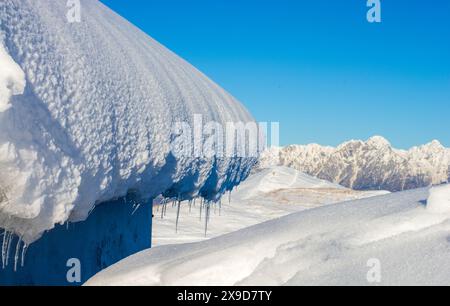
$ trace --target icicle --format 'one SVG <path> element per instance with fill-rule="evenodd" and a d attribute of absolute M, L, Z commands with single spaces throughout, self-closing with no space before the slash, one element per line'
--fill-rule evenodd
<path fill-rule="evenodd" d="M 219 216 L 221 216 L 222 204 L 222 199 L 220 199 L 219 202 Z"/>
<path fill-rule="evenodd" d="M 207 203 L 205 207 L 205 237 L 207 236 L 208 226 L 210 211 L 210 203 Z"/>
<path fill-rule="evenodd" d="M 136 203 L 133 205 L 133 211 L 131 215 L 133 216 L 139 209 L 141 205 L 142 204 Z"/>
<path fill-rule="evenodd" d="M 200 208 L 200 223 L 202 220 L 202 216 L 203 202 L 203 198 L 201 199 Z"/>
<path fill-rule="evenodd" d="M 207 210 L 207 220 L 209 224 L 211 213 L 211 205 L 208 205 Z"/>
<path fill-rule="evenodd" d="M 160 205 L 162 205 L 161 210 L 161 219 L 164 219 L 164 211 L 166 203 L 165 199 Z"/>
<path fill-rule="evenodd" d="M 231 191 L 229 191 L 228 196 L 228 204 L 231 205 Z"/>
<path fill-rule="evenodd" d="M 24 243 L 23 245 L 21 259 L 21 267 L 24 267 L 26 254 L 28 247 L 28 245 Z"/>
<path fill-rule="evenodd" d="M 13 234 L 11 231 L 8 236 L 6 254 L 6 266 L 10 265 L 9 264 L 10 251 L 11 245 L 13 238 Z"/>
<path fill-rule="evenodd" d="M 4 230 L 2 244 L 1 252 L 2 260 L 2 268 L 5 269 L 6 265 L 6 246 L 8 233 L 7 230 Z"/>
<path fill-rule="evenodd" d="M 178 229 L 179 219 L 181 204 L 181 200 L 179 200 L 178 203 L 177 211 L 176 222 L 176 233 L 178 233 Z"/>
<path fill-rule="evenodd" d="M 192 200 L 189 200 L 189 215 L 191 213 L 192 209 Z"/>
<path fill-rule="evenodd" d="M 19 258 L 19 254 L 20 248 L 22 242 L 22 238 L 18 238 L 18 243 L 17 241 L 16 247 L 14 259 L 14 272 L 18 271 L 17 270 L 17 267 Z"/>

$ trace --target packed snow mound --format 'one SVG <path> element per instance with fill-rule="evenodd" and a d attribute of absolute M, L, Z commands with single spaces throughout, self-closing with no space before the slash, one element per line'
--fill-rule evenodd
<path fill-rule="evenodd" d="M 344 143 L 336 148 L 316 144 L 304 145 L 294 145 L 283 148 L 271 148 L 262 154 L 259 163 L 259 169 L 277 165 L 289 166 L 307 174 L 342 185 L 346 187 L 358 190 L 388 190 L 393 192 L 441 184 L 449 181 L 450 175 L 450 149 L 444 147 L 440 142 L 435 140 L 428 144 L 405 151 L 396 149 L 383 137 L 375 136 L 366 141 L 354 140 Z"/>
<path fill-rule="evenodd" d="M 427 206 L 428 210 L 432 212 L 439 213 L 450 213 L 450 184 L 445 184 L 447 185 L 437 186 L 430 189 L 430 196 L 428 197 Z"/>
<path fill-rule="evenodd" d="M 310 176 L 292 168 L 281 166 L 277 166 L 265 169 L 251 176 L 243 183 L 239 187 L 233 196 L 234 198 L 247 199 L 253 197 L 259 194 L 264 194 L 283 189 L 345 189 L 342 186 Z"/>
<path fill-rule="evenodd" d="M 206 241 L 192 244 L 162 246 L 136 254 L 103 271 L 88 281 L 86 285 L 285 285 L 447 285 L 450 281 L 450 215 L 429 213 L 422 203 L 428 196 L 428 189 L 418 189 L 312 209 L 267 222 Z"/>
<path fill-rule="evenodd" d="M 192 122 L 195 114 L 202 114 L 204 122 L 253 122 L 252 117 L 240 103 L 197 70 L 113 12 L 98 1 L 81 0 L 81 22 L 69 22 L 66 1 L 38 0 L 1 0 L 0 8 L 0 227 L 13 232 L 29 243 L 59 222 L 84 220 L 96 203 L 126 195 L 130 190 L 139 192 L 146 199 L 163 193 L 171 197 L 189 198 L 200 195 L 212 201 L 245 178 L 254 162 L 254 158 L 177 158 L 171 153 L 172 127 L 175 122 Z"/>

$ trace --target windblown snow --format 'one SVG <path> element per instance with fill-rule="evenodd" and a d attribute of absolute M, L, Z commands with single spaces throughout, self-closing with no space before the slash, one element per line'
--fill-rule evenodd
<path fill-rule="evenodd" d="M 448 186 L 433 188 L 427 205 L 428 189 L 418 189 L 352 201 L 306 210 L 266 222 L 235 232 L 205 241 L 189 244 L 162 246 L 136 254 L 103 271 L 88 281 L 86 285 L 309 285 L 450 285 L 450 212 L 434 213 L 432 206 L 446 207 L 450 195 Z"/>
<path fill-rule="evenodd" d="M 241 104 L 197 70 L 97 1 L 81 0 L 81 23 L 68 23 L 66 1 L 38 0 L 1 0 L 0 8 L 0 227 L 21 237 L 25 242 L 30 243 L 58 223 L 84 220 L 96 203 L 126 195 L 130 190 L 137 191 L 145 198 L 155 197 L 160 194 L 187 199 L 200 195 L 209 200 L 214 200 L 246 177 L 254 163 L 253 158 L 177 158 L 171 154 L 172 126 L 175 122 L 191 122 L 195 114 L 202 114 L 205 121 L 228 122 L 248 122 L 254 120 Z"/>

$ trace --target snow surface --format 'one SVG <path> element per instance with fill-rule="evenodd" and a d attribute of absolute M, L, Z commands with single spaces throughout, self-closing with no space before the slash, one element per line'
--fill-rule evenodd
<path fill-rule="evenodd" d="M 267 193 L 276 191 L 280 189 L 309 189 L 313 188 L 346 189 L 338 184 L 334 184 L 327 181 L 315 178 L 292 168 L 280 166 L 269 168 L 253 175 L 241 186 L 240 186 L 236 196 L 241 199 L 247 199 L 261 193 Z"/>
<path fill-rule="evenodd" d="M 430 195 L 427 202 L 427 207 L 429 211 L 442 214 L 443 213 L 450 213 L 450 184 L 445 184 L 447 185 L 438 186 L 431 188 L 430 193 Z"/>
<path fill-rule="evenodd" d="M 9 99 L 10 101 L 11 96 L 16 95 L 23 94 L 25 86 L 25 77 L 24 73 L 21 69 L 13 60 L 6 51 L 3 46 L 3 43 L 0 41 L 0 61 L 1 65 L 0 76 L 0 113 L 4 112 L 10 108 Z M 3 39 L 0 36 L 0 40 Z"/>
<path fill-rule="evenodd" d="M 304 211 L 253 226 L 236 232 L 201 242 L 190 244 L 162 246 L 136 254 L 101 272 L 86 283 L 86 285 L 450 285 L 450 214 L 438 214 L 428 211 L 424 204 L 428 196 L 428 189 L 419 189 L 320 207 Z M 379 263 L 379 277 L 373 278 L 373 263 Z"/>
<path fill-rule="evenodd" d="M 207 159 L 190 157 L 176 158 L 171 154 L 172 127 L 175 122 L 192 122 L 194 114 L 202 114 L 205 122 L 212 120 L 221 123 L 254 121 L 250 115 L 240 103 L 197 70 L 97 1 L 81 0 L 81 22 L 69 23 L 66 17 L 68 10 L 65 1 L 39 0 L 1 0 L 0 6 L 0 227 L 18 235 L 27 243 L 33 242 L 45 231 L 60 223 L 85 220 L 96 203 L 123 196 L 130 190 L 137 191 L 145 198 L 155 197 L 161 193 L 186 199 L 199 195 L 213 201 L 247 176 L 254 162 L 252 158 Z"/>
<path fill-rule="evenodd" d="M 393 192 L 437 185 L 449 182 L 450 176 L 450 149 L 444 147 L 439 141 L 435 140 L 423 146 L 414 147 L 407 151 L 396 149 L 384 138 L 380 136 L 375 136 L 366 141 L 352 140 L 344 143 L 335 148 L 316 144 L 302 145 L 293 145 L 283 148 L 275 147 L 263 152 L 259 162 L 259 168 L 264 168 L 276 165 L 288 166 L 313 176 L 340 184 L 346 187 L 358 190 L 388 190 Z"/>
<path fill-rule="evenodd" d="M 371 192 L 355 191 L 309 176 L 291 168 L 283 167 L 273 167 L 252 175 L 245 181 L 229 197 L 224 197 L 223 201 L 213 206 L 208 223 L 208 229 L 205 236 L 206 212 L 199 199 L 194 203 L 181 203 L 178 227 L 176 225 L 178 207 L 169 205 L 166 209 L 166 214 L 162 219 L 163 211 L 161 204 L 154 207 L 153 233 L 152 245 L 157 246 L 170 244 L 194 242 L 208 239 L 235 231 L 260 223 L 296 212 L 335 203 L 369 197 L 388 193 L 381 191 Z"/>

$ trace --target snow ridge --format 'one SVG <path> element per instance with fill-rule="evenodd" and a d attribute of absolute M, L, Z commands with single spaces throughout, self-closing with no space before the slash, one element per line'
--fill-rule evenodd
<path fill-rule="evenodd" d="M 212 202 L 247 177 L 256 158 L 196 158 L 189 156 L 177 158 L 171 152 L 173 137 L 172 127 L 175 122 L 192 122 L 195 114 L 201 114 L 205 121 L 225 122 L 253 122 L 253 118 L 241 104 L 196 69 L 113 12 L 98 1 L 81 0 L 81 22 L 68 23 L 66 1 L 38 0 L 1 0 L 0 6 L 0 227 L 19 236 L 27 243 L 31 243 L 59 223 L 85 220 L 95 204 L 126 195 L 130 191 L 138 192 L 145 200 L 161 195 L 186 199 L 201 196 Z"/>
<path fill-rule="evenodd" d="M 384 137 L 376 136 L 366 141 L 354 140 L 342 144 L 336 148 L 314 144 L 306 145 L 294 145 L 282 148 L 272 148 L 263 153 L 259 162 L 258 168 L 265 168 L 276 165 L 282 165 L 292 167 L 307 174 L 351 188 L 358 190 L 388 190 L 393 192 L 441 184 L 449 181 L 450 175 L 450 149 L 446 148 L 437 140 L 425 145 L 412 148 L 407 151 L 395 149 Z"/>

